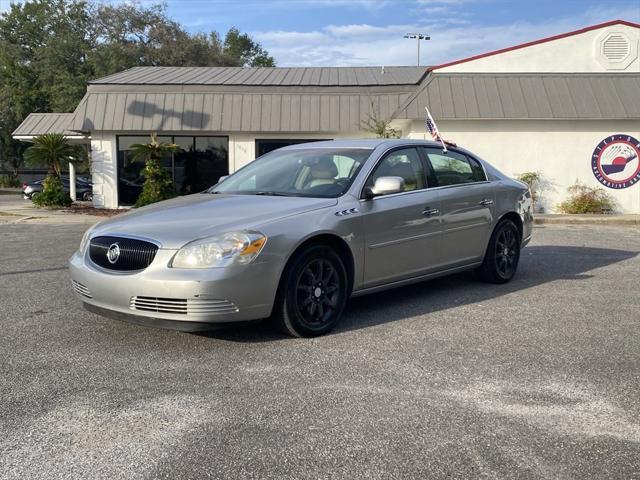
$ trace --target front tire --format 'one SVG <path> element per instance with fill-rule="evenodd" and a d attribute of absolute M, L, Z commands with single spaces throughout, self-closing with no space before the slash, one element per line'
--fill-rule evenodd
<path fill-rule="evenodd" d="M 348 279 L 346 269 L 341 259 L 332 248 L 321 245 L 312 245 L 299 252 L 291 260 L 282 277 L 272 317 L 275 326 L 285 333 L 295 337 L 316 337 L 331 331 L 337 324 L 343 312 L 348 296 Z"/>
<path fill-rule="evenodd" d="M 520 255 L 520 234 L 518 229 L 514 222 L 508 219 L 504 219 L 498 223 L 491 237 L 485 256 L 483 263 L 477 270 L 478 275 L 482 280 L 490 283 L 501 284 L 509 282 L 515 275 L 519 261 Z"/>

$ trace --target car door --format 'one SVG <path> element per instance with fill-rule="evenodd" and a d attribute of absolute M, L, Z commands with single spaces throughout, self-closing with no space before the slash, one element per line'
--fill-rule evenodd
<path fill-rule="evenodd" d="M 405 180 L 404 192 L 379 196 L 362 202 L 361 207 L 365 236 L 365 255 L 364 282 L 365 286 L 373 286 L 419 275 L 435 269 L 439 261 L 441 225 L 439 209 L 440 204 L 438 191 L 427 188 L 426 163 L 415 147 L 396 149 L 386 154 L 379 162 L 368 178 L 365 186 L 373 187 L 376 178 L 384 176 L 399 176 Z"/>
<path fill-rule="evenodd" d="M 491 182 L 487 181 L 486 173 L 479 161 L 463 153 L 452 150 L 445 152 L 440 148 L 423 147 L 438 186 L 443 233 L 442 244 L 442 260 L 448 268 L 481 261 L 490 237 L 494 214 L 494 188 Z"/>

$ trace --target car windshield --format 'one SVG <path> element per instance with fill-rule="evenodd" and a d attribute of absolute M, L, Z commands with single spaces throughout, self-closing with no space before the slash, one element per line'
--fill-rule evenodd
<path fill-rule="evenodd" d="M 371 153 L 373 149 L 357 148 L 307 148 L 309 149 L 276 150 L 259 158 L 208 190 L 209 193 L 254 194 L 255 195 L 293 196 L 334 198 L 343 194 L 348 190 L 360 169 Z"/>

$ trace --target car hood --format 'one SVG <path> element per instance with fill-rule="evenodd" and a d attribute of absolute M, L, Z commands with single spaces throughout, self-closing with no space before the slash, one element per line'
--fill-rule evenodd
<path fill-rule="evenodd" d="M 252 229 L 281 218 L 335 205 L 337 199 L 243 195 L 211 194 L 195 194 L 166 201 L 131 211 L 100 223 L 96 227 L 90 236 L 109 235 L 128 235 L 146 238 L 160 242 L 161 248 L 176 249 L 193 240 L 233 230 Z"/>

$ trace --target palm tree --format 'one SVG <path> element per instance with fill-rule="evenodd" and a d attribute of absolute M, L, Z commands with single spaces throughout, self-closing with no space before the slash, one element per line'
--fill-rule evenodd
<path fill-rule="evenodd" d="M 82 155 L 80 146 L 70 144 L 66 136 L 58 133 L 49 133 L 34 138 L 33 145 L 25 150 L 24 157 L 26 163 L 32 166 L 39 166 L 46 165 L 49 171 L 49 173 L 43 184 L 43 191 L 33 199 L 34 203 L 41 206 L 67 206 L 71 204 L 72 200 L 67 193 L 65 193 L 60 179 L 61 169 L 63 163 L 80 159 Z"/>
<path fill-rule="evenodd" d="M 33 145 L 26 149 L 24 156 L 25 162 L 31 166 L 40 166 L 45 165 L 49 168 L 50 175 L 60 177 L 62 164 L 69 161 L 74 161 L 80 159 L 80 151 L 77 145 L 71 145 L 65 135 L 57 133 L 48 133 L 34 138 Z"/>
<path fill-rule="evenodd" d="M 162 142 L 158 141 L 157 134 L 152 132 L 150 142 L 145 144 L 135 144 L 131 146 L 132 155 L 134 160 L 145 161 L 145 166 L 142 172 L 145 179 L 142 191 L 135 204 L 138 207 L 153 203 L 173 197 L 175 193 L 171 176 L 161 165 L 161 159 L 179 150 L 179 146 L 175 144 Z"/>

